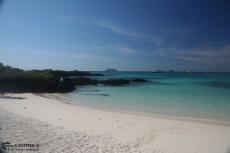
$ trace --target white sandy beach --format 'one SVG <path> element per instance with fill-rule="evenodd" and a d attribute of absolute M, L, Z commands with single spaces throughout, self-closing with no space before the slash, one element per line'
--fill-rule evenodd
<path fill-rule="evenodd" d="M 225 124 L 214 124 L 163 118 L 157 117 L 153 117 L 117 112 L 104 111 L 70 104 L 62 102 L 60 100 L 48 98 L 32 94 L 10 94 L 10 96 L 19 97 L 25 97 L 25 99 L 10 99 L 0 98 L 0 140 L 5 142 L 8 141 L 12 143 L 39 143 L 40 147 L 38 152 L 47 152 L 54 153 L 59 152 L 70 153 L 68 152 L 97 153 L 112 152 L 116 153 L 120 152 L 141 153 L 230 153 L 230 126 Z"/>

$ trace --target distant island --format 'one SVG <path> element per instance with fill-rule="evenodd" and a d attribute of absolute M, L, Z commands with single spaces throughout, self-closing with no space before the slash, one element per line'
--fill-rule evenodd
<path fill-rule="evenodd" d="M 166 71 L 160 70 L 156 70 L 151 73 L 175 73 L 177 71 L 171 70 Z"/>
<path fill-rule="evenodd" d="M 111 68 L 109 68 L 104 71 L 108 72 L 118 72 L 118 70 Z"/>
<path fill-rule="evenodd" d="M 203 73 L 203 72 L 189 71 L 190 70 L 184 71 L 180 71 L 170 70 L 166 71 L 160 70 L 154 70 L 156 71 L 152 71 L 152 73 Z"/>

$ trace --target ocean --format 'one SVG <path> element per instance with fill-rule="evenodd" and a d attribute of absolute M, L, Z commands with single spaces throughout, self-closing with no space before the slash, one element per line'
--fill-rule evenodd
<path fill-rule="evenodd" d="M 188 73 L 163 73 L 141 72 L 93 72 L 96 73 L 101 73 L 105 76 L 95 77 L 98 79 L 125 78 L 125 79 L 136 78 L 142 78 L 147 80 L 149 82 L 143 83 L 135 83 L 124 86 L 102 86 L 104 85 L 78 87 L 74 92 L 65 94 L 63 96 L 80 105 L 115 111 L 122 111 L 131 112 L 149 115 L 158 115 L 170 117 L 177 117 L 221 121 L 230 122 L 230 73 L 216 73 L 212 72 Z"/>

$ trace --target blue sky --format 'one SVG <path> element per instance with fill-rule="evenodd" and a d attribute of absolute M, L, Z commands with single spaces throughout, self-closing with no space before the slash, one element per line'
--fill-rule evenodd
<path fill-rule="evenodd" d="M 227 0 L 161 0 L 100 0 L 96 1 L 88 0 L 41 0 L 37 1 L 33 0 L 5 0 L 0 9 L 0 61 L 5 64 L 26 69 L 42 69 L 47 68 L 71 70 L 75 69 L 82 70 L 103 70 L 107 68 L 115 68 L 120 70 L 139 71 L 150 71 L 158 69 L 167 70 L 171 69 L 178 70 L 213 71 L 230 71 L 230 2 Z"/>

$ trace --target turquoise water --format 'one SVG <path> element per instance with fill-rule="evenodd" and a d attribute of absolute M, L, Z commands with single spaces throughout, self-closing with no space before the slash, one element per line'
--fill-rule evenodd
<path fill-rule="evenodd" d="M 65 96 L 75 101 L 80 105 L 116 110 L 139 112 L 143 113 L 165 115 L 174 117 L 181 116 L 179 117 L 197 118 L 217 120 L 221 120 L 230 122 L 230 73 L 162 73 L 140 72 L 124 72 L 108 73 L 102 72 L 106 75 L 103 77 L 97 77 L 97 79 L 122 78 L 143 78 L 149 81 L 147 83 L 137 84 L 133 84 L 125 86 L 116 87 L 110 86 L 94 86 L 80 87 L 75 91 L 71 93 L 65 94 Z"/>

